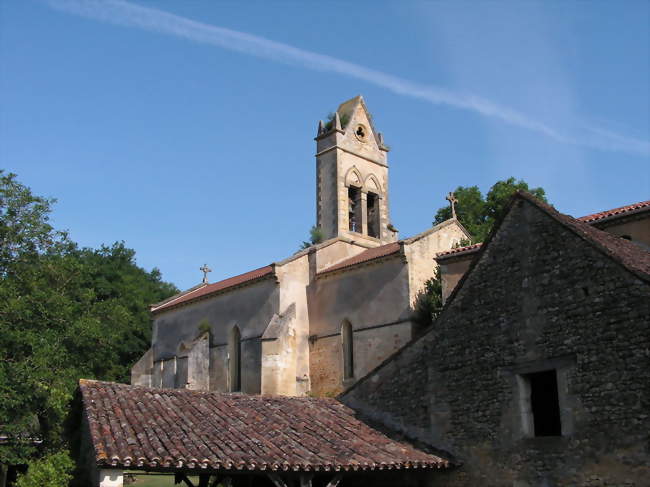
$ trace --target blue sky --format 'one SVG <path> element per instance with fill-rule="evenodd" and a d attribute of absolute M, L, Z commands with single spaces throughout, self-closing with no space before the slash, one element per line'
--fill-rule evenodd
<path fill-rule="evenodd" d="M 426 230 L 447 192 L 460 185 L 477 185 L 485 192 L 495 181 L 513 176 L 546 189 L 549 199 L 560 211 L 578 216 L 650 198 L 650 3 L 645 1 L 605 2 L 281 2 L 6 0 L 0 3 L 0 164 L 39 194 L 58 198 L 52 220 L 82 245 L 94 247 L 121 239 L 136 250 L 140 266 L 161 268 L 164 278 L 184 289 L 200 281 L 199 265 L 209 263 L 213 281 L 279 260 L 295 251 L 315 220 L 315 134 L 317 122 L 344 100 L 362 93 L 389 146 L 391 217 L 403 238 Z"/>

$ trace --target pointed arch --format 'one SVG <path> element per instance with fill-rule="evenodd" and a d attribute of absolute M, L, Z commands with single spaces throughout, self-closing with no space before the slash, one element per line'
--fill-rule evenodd
<path fill-rule="evenodd" d="M 369 174 L 366 178 L 364 182 L 364 189 L 367 191 L 373 192 L 379 195 L 383 193 L 382 187 L 378 178 L 373 174 Z"/>
<path fill-rule="evenodd" d="M 341 325 L 341 338 L 343 358 L 343 379 L 346 380 L 354 377 L 354 344 L 353 329 L 351 324 L 346 318 Z"/>
<path fill-rule="evenodd" d="M 229 385 L 229 390 L 232 392 L 237 392 L 241 391 L 241 334 L 238 326 L 234 326 L 229 333 L 228 344 L 228 363 Z"/>
<path fill-rule="evenodd" d="M 360 172 L 356 167 L 357 166 L 353 166 L 346 172 L 345 179 L 345 185 L 348 187 L 352 186 L 356 186 L 360 188 L 363 187 L 363 178 Z"/>

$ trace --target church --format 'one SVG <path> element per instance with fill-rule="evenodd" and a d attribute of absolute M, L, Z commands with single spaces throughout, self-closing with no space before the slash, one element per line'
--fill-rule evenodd
<path fill-rule="evenodd" d="M 216 283 L 203 283 L 151 307 L 153 318 L 152 347 L 132 369 L 132 384 L 158 387 L 297 396 L 312 395 L 335 395 L 352 384 L 410 341 L 419 332 L 412 316 L 413 306 L 426 281 L 433 276 L 436 264 L 433 258 L 440 252 L 449 250 L 470 236 L 455 217 L 408 239 L 399 239 L 390 218 L 388 148 L 374 125 L 363 98 L 358 96 L 341 104 L 327 124 L 319 122 L 316 139 L 316 167 L 317 225 L 323 235 L 323 241 L 287 258 Z"/>

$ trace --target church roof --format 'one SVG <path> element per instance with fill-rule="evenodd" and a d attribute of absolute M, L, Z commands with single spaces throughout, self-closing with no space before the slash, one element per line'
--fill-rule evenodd
<path fill-rule="evenodd" d="M 251 395 L 193 391 L 185 389 L 157 389 L 81 379 L 79 385 L 97 465 L 101 467 L 137 468 L 163 470 L 194 469 L 206 472 L 231 469 L 255 471 L 266 470 L 324 471 L 398 469 L 436 469 L 450 466 L 450 461 L 417 449 L 407 443 L 395 441 L 357 419 L 353 410 L 332 398 L 319 398 Z"/>
<path fill-rule="evenodd" d="M 207 297 L 218 292 L 256 280 L 273 274 L 274 270 L 272 265 L 268 265 L 215 283 L 197 286 L 183 293 L 181 293 L 160 303 L 151 306 L 151 312 L 154 313 L 172 308 Z"/>
<path fill-rule="evenodd" d="M 648 200 L 625 206 L 589 215 L 578 218 L 578 220 L 589 223 L 597 223 L 619 217 L 626 216 L 643 211 L 650 210 L 650 200 Z"/>
<path fill-rule="evenodd" d="M 388 244 L 368 249 L 339 263 L 325 269 L 317 274 L 320 275 L 340 270 L 377 259 L 398 253 L 401 247 L 401 242 L 394 242 Z"/>

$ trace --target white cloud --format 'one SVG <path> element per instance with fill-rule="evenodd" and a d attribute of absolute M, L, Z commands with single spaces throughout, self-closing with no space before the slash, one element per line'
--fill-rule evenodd
<path fill-rule="evenodd" d="M 590 129 L 589 136 L 577 136 L 561 132 L 550 126 L 513 109 L 472 94 L 456 92 L 441 87 L 420 84 L 376 70 L 329 56 L 309 51 L 254 35 L 196 21 L 153 8 L 146 7 L 120 0 L 47 0 L 48 4 L 55 9 L 101 21 L 170 35 L 203 44 L 207 44 L 283 63 L 314 70 L 331 72 L 358 79 L 384 88 L 394 93 L 419 99 L 434 104 L 441 104 L 473 112 L 542 134 L 559 142 L 603 150 L 618 151 L 646 155 L 650 154 L 650 144 L 647 140 L 637 139 L 601 129 Z"/>

